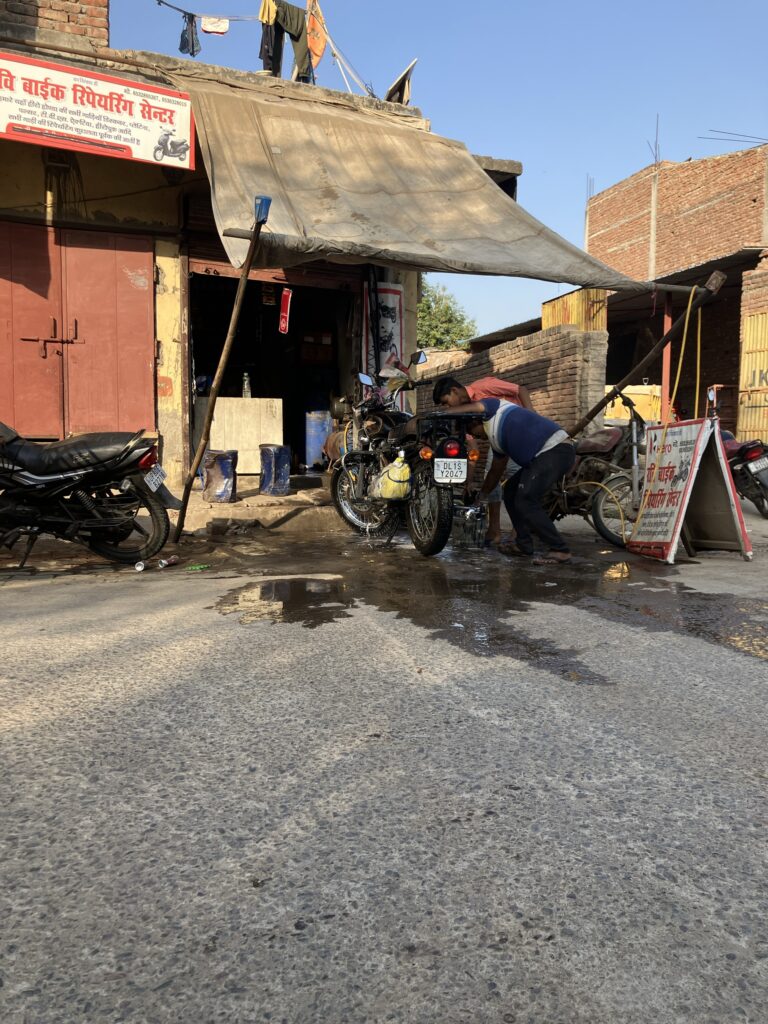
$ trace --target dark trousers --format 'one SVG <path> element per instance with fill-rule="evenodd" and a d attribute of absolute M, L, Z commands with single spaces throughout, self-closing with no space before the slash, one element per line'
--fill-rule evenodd
<path fill-rule="evenodd" d="M 562 443 L 539 455 L 529 464 L 507 482 L 504 488 L 504 503 L 517 535 L 515 543 L 524 554 L 533 554 L 533 533 L 551 550 L 568 552 L 568 546 L 543 508 L 542 499 L 552 486 L 573 467 L 575 460 L 575 450 L 571 443 Z"/>
<path fill-rule="evenodd" d="M 306 10 L 293 4 L 277 0 L 277 17 L 273 26 L 263 25 L 260 55 L 263 62 L 264 70 L 271 71 L 276 78 L 281 76 L 284 35 L 288 34 L 292 42 L 299 81 L 308 82 L 312 81 L 312 67 L 308 48 Z"/>

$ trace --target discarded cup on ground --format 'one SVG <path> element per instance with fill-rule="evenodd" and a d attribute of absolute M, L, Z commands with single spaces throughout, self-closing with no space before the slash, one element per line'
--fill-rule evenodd
<path fill-rule="evenodd" d="M 140 572 L 144 571 L 146 567 L 144 561 L 140 561 L 135 564 L 135 570 L 136 572 Z"/>
<path fill-rule="evenodd" d="M 179 564 L 179 557 L 175 555 L 171 555 L 166 559 L 160 559 L 158 562 L 158 569 L 162 569 L 169 566 L 173 566 Z"/>

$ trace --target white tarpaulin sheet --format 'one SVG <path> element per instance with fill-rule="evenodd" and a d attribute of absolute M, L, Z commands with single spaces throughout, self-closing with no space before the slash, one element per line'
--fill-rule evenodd
<path fill-rule="evenodd" d="M 384 110 L 353 108 L 313 98 L 308 87 L 306 99 L 253 88 L 241 89 L 184 78 L 184 87 L 191 95 L 200 144 L 211 184 L 214 214 L 228 256 L 235 266 L 243 265 L 248 242 L 227 236 L 227 229 L 252 230 L 254 195 L 270 195 L 273 203 L 258 262 L 279 267 L 319 259 L 343 263 L 372 263 L 416 270 L 524 277 L 591 287 L 637 290 L 640 286 L 596 260 L 543 225 L 502 192 L 481 169 L 463 144 L 427 132 L 418 120 Z"/>

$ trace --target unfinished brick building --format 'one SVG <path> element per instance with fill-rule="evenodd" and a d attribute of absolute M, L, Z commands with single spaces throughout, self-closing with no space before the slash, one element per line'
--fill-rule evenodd
<path fill-rule="evenodd" d="M 738 436 L 768 435 L 768 250 L 768 155 L 768 145 L 746 150 L 683 163 L 663 162 L 648 167 L 591 198 L 587 210 L 586 249 L 593 255 L 635 278 L 687 285 L 702 284 L 713 269 L 723 269 L 728 279 L 717 300 L 706 308 L 703 315 L 701 385 L 723 384 L 721 413 L 724 426 L 738 431 Z M 616 383 L 645 352 L 644 328 L 649 327 L 657 337 L 663 332 L 664 296 L 621 299 L 617 294 L 608 300 L 609 347 L 607 365 L 607 383 Z M 696 344 L 694 331 L 689 337 L 678 399 L 682 413 L 695 414 Z M 675 318 L 685 310 L 685 298 L 676 295 L 667 313 Z M 650 382 L 661 383 L 661 363 L 651 371 Z M 681 342 L 673 346 L 671 369 L 676 370 Z"/>

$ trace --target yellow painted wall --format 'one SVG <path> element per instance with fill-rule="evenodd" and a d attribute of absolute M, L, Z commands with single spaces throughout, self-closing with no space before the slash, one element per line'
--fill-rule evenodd
<path fill-rule="evenodd" d="M 158 239 L 155 248 L 156 274 L 156 332 L 158 357 L 157 366 L 157 394 L 158 426 L 162 439 L 162 463 L 168 474 L 168 484 L 173 490 L 181 487 L 185 476 L 184 447 L 188 427 L 184 394 L 185 359 L 183 350 L 184 326 L 187 310 L 182 307 L 181 268 L 178 243 Z"/>
<path fill-rule="evenodd" d="M 180 189 L 195 174 L 177 173 L 170 182 L 162 168 L 147 164 L 86 154 L 49 150 L 37 146 L 0 140 L 0 216 L 45 221 L 50 218 L 70 225 L 101 226 L 117 230 L 175 231 L 178 225 Z M 46 185 L 54 197 L 53 212 L 47 207 Z M 62 163 L 73 163 L 73 170 L 54 166 L 58 156 Z"/>

